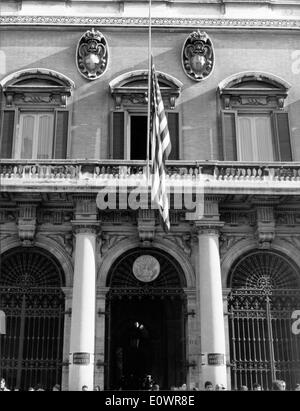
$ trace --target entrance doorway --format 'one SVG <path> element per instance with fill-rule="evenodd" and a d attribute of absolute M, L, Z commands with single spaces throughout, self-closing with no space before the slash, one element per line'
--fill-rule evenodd
<path fill-rule="evenodd" d="M 161 389 L 168 389 L 172 386 L 179 386 L 186 382 L 186 365 L 185 322 L 186 301 L 182 285 L 184 277 L 175 261 L 159 252 L 153 250 L 137 249 L 122 257 L 113 267 L 110 278 L 110 290 L 107 296 L 107 310 L 108 314 L 106 324 L 106 385 L 108 389 L 142 389 L 143 378 L 150 374 Z M 148 282 L 139 281 L 134 275 L 132 267 L 136 259 L 142 256 L 153 256 L 160 264 L 160 273 L 155 280 Z"/>

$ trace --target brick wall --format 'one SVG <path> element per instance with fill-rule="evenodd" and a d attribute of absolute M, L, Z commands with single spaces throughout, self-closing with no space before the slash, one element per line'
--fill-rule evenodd
<path fill-rule="evenodd" d="M 183 158 L 188 159 L 218 159 L 220 134 L 218 120 L 218 106 L 216 90 L 219 82 L 230 75 L 242 71 L 253 70 L 270 72 L 288 81 L 292 86 L 286 102 L 290 112 L 292 143 L 294 147 L 294 159 L 300 161 L 300 64 L 297 64 L 300 47 L 299 35 L 292 31 L 287 32 L 277 31 L 207 30 L 214 44 L 216 61 L 214 72 L 206 81 L 199 83 L 193 81 L 184 74 L 181 62 L 181 52 L 184 41 L 192 30 L 182 30 L 173 32 L 153 29 L 152 47 L 157 70 L 165 72 L 175 77 L 183 83 L 183 90 L 176 107 L 182 112 Z M 71 78 L 76 85 L 71 106 L 72 120 L 70 156 L 77 158 L 108 158 L 109 112 L 114 106 L 108 87 L 110 81 L 123 73 L 134 70 L 147 68 L 148 45 L 147 30 L 143 29 L 106 28 L 100 29 L 107 39 L 109 48 L 109 62 L 108 69 L 100 79 L 90 82 L 84 79 L 77 70 L 75 60 L 77 43 L 86 28 L 54 28 L 48 29 L 5 29 L 1 31 L 0 40 L 1 55 L 5 54 L 5 66 L 1 74 L 1 78 L 15 71 L 32 67 L 40 67 L 52 69 L 62 73 Z"/>

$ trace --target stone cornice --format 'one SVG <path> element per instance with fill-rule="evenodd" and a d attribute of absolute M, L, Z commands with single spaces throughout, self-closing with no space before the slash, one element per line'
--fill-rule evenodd
<path fill-rule="evenodd" d="M 199 28 L 204 28 L 245 29 L 289 29 L 300 30 L 300 19 L 267 19 L 251 18 L 247 19 L 243 18 L 195 18 L 163 17 L 152 18 L 152 28 L 174 28 L 174 27 L 186 29 Z M 149 21 L 147 17 L 120 17 L 108 16 L 104 17 L 84 16 L 29 16 L 31 15 L 24 16 L 9 15 L 5 16 L 0 16 L 0 26 L 65 26 L 106 27 L 130 27 L 134 28 L 143 27 L 148 28 Z"/>

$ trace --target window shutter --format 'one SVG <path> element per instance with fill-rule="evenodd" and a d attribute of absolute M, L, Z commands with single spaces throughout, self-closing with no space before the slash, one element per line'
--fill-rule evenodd
<path fill-rule="evenodd" d="M 11 158 L 12 156 L 12 151 L 13 141 L 15 112 L 10 110 L 11 111 L 5 111 L 4 110 L 3 115 L 2 134 L 0 150 L 0 158 Z"/>
<path fill-rule="evenodd" d="M 111 114 L 111 122 L 110 145 L 110 158 L 115 159 L 124 159 L 124 150 L 125 128 L 125 115 L 124 111 L 113 111 Z"/>
<path fill-rule="evenodd" d="M 39 113 L 38 136 L 37 158 L 42 159 L 48 159 L 52 158 L 53 133 L 53 125 L 54 121 L 53 113 L 45 113 L 40 115 Z"/>
<path fill-rule="evenodd" d="M 279 150 L 279 161 L 292 161 L 292 154 L 290 137 L 290 133 L 288 116 L 288 112 L 274 112 L 275 128 L 275 133 L 277 134 L 277 138 Z"/>
<path fill-rule="evenodd" d="M 171 142 L 172 148 L 170 153 L 169 160 L 179 160 L 179 113 L 177 112 L 168 112 L 167 114 L 168 126 Z"/>
<path fill-rule="evenodd" d="M 221 112 L 222 120 L 222 127 L 223 139 L 222 141 L 223 145 L 222 149 L 225 161 L 236 161 L 237 157 L 236 138 L 237 138 L 236 131 L 236 111 L 226 111 Z"/>
<path fill-rule="evenodd" d="M 58 110 L 56 113 L 56 122 L 55 139 L 54 154 L 54 158 L 61 159 L 65 159 L 67 156 L 68 129 L 69 113 L 68 111 Z"/>

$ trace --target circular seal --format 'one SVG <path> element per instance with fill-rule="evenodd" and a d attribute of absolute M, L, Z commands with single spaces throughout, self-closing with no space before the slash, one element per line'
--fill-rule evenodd
<path fill-rule="evenodd" d="M 137 258 L 134 262 L 133 267 L 133 272 L 135 276 L 139 281 L 146 282 L 150 282 L 155 280 L 158 276 L 160 272 L 160 265 L 157 259 L 154 257 L 150 255 L 142 255 Z"/>

